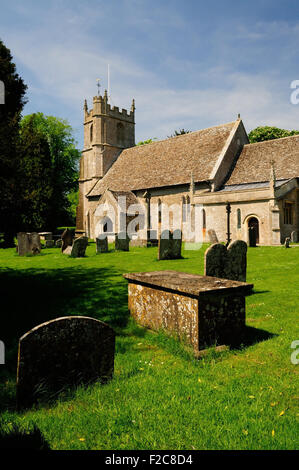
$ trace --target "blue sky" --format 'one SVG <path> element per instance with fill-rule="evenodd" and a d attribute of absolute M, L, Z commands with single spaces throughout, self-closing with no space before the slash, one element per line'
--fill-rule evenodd
<path fill-rule="evenodd" d="M 107 86 L 107 68 L 110 63 L 111 104 L 128 109 L 134 96 L 136 103 L 136 142 L 151 137 L 164 138 L 178 128 L 195 130 L 231 121 L 240 113 L 248 132 L 257 125 L 274 125 L 289 129 L 299 129 L 299 106 L 290 104 L 291 82 L 299 78 L 299 1 L 291 0 L 217 0 L 212 2 L 197 0 L 66 0 L 11 0 L 0 0 L 0 37 L 11 51 L 19 73 L 28 86 L 28 103 L 24 110 L 25 114 L 39 111 L 68 119 L 73 128 L 80 147 L 83 145 L 83 102 L 86 97 L 90 105 L 97 92 L 96 79 L 101 77 L 103 91 Z"/>

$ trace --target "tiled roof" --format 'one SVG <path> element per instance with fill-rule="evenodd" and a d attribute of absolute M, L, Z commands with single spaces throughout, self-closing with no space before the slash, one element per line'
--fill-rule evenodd
<path fill-rule="evenodd" d="M 99 180 L 87 196 L 97 196 L 102 194 L 106 189 L 122 191 L 144 189 L 190 183 L 191 171 L 195 182 L 210 180 L 210 175 L 221 153 L 236 122 L 229 123 L 201 130 L 160 141 L 123 150 L 117 160 L 103 178 Z"/>
<path fill-rule="evenodd" d="M 269 181 L 271 166 L 271 161 L 273 161 L 277 180 L 288 179 L 299 176 L 299 135 L 294 136 L 251 144 L 245 145 L 238 159 L 234 169 L 226 185 L 231 185 L 245 183 Z"/>

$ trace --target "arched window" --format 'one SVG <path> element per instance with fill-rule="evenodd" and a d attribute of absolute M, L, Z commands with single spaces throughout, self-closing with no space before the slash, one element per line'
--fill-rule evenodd
<path fill-rule="evenodd" d="M 117 143 L 120 145 L 124 145 L 124 127 L 122 123 L 118 123 L 117 126 L 116 136 L 117 138 Z"/>
<path fill-rule="evenodd" d="M 187 218 L 186 203 L 186 199 L 184 195 L 182 198 L 182 221 L 185 222 L 186 222 Z"/>
<path fill-rule="evenodd" d="M 237 209 L 237 228 L 240 229 L 241 229 L 241 210 L 239 209 Z"/>
<path fill-rule="evenodd" d="M 206 229 L 206 214 L 205 209 L 202 209 L 202 228 L 205 229 Z"/>
<path fill-rule="evenodd" d="M 162 203 L 161 199 L 158 199 L 158 222 L 161 223 L 162 219 Z"/>

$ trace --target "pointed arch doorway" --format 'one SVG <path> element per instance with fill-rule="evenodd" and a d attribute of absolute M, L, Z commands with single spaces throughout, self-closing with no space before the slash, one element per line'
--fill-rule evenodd
<path fill-rule="evenodd" d="M 252 247 L 256 247 L 257 244 L 259 244 L 259 222 L 257 218 L 255 217 L 251 217 L 248 221 L 248 232 L 249 246 Z"/>

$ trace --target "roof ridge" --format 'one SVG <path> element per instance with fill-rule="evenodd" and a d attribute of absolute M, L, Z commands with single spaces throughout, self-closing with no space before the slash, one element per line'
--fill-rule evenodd
<path fill-rule="evenodd" d="M 183 134 L 177 135 L 179 136 L 168 137 L 168 138 L 155 141 L 149 143 L 144 145 L 152 145 L 160 143 L 174 139 L 185 137 L 188 135 L 194 134 L 200 132 L 212 129 L 219 127 L 227 126 L 230 124 L 234 124 L 238 121 L 236 120 L 234 121 L 233 121 L 221 124 L 215 126 L 211 126 L 206 128 L 200 129 Z M 135 146 L 124 149 L 123 149 L 121 153 L 136 147 L 143 147 L 143 145 L 136 145 Z"/>

